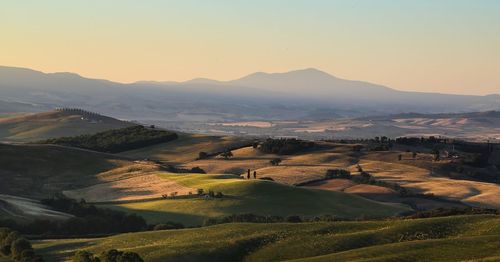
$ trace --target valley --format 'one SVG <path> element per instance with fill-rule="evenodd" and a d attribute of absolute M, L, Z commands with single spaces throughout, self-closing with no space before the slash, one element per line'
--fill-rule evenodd
<path fill-rule="evenodd" d="M 35 236 L 34 248 L 49 261 L 68 260 L 78 248 L 98 252 L 112 247 L 137 253 L 148 261 L 190 261 L 199 256 L 223 261 L 226 256 L 248 261 L 268 261 L 302 259 L 313 261 L 329 261 L 331 256 L 362 260 L 367 255 L 381 249 L 390 250 L 390 254 L 382 252 L 374 257 L 372 261 L 387 261 L 396 250 L 409 259 L 415 254 L 439 252 L 442 262 L 451 257 L 494 258 L 500 254 L 493 252 L 476 253 L 478 248 L 457 253 L 431 247 L 433 242 L 454 251 L 458 242 L 479 244 L 485 242 L 495 245 L 498 234 L 495 229 L 499 224 L 495 214 L 500 206 L 497 159 L 493 153 L 482 165 L 469 164 L 486 145 L 494 153 L 499 145 L 474 142 L 462 144 L 432 137 L 425 140 L 392 140 L 385 137 L 372 139 L 304 141 L 300 140 L 179 133 L 168 141 L 144 142 L 130 149 L 113 153 L 96 151 L 88 148 L 115 148 L 131 132 L 155 138 L 157 134 L 169 134 L 156 127 L 135 127 L 116 119 L 95 115 L 96 122 L 82 121 L 82 110 L 64 110 L 27 115 L 18 122 L 19 115 L 5 121 L 10 124 L 2 128 L 14 135 L 3 137 L 7 143 L 0 143 L 0 194 L 0 223 L 26 232 L 27 228 L 37 228 L 39 223 L 59 223 L 57 234 L 46 232 Z M 105 238 L 85 239 L 92 234 L 76 233 L 67 223 L 83 223 L 92 217 L 81 213 L 94 212 L 95 207 L 106 220 L 106 212 L 116 212 L 125 219 L 139 219 L 128 229 L 119 227 L 108 234 L 98 228 L 89 231 Z M 406 217 L 425 214 L 457 213 L 463 216 L 410 219 Z M 150 229 L 171 224 L 166 237 L 163 231 L 135 232 L 146 224 Z M 64 239 L 65 231 L 80 234 L 77 239 Z M 26 136 L 24 131 L 12 133 L 33 126 L 34 136 Z M 220 238 L 216 243 L 203 244 L 206 238 Z M 315 238 L 311 244 L 293 245 L 296 241 L 306 243 Z M 284 248 L 291 250 L 277 253 L 272 250 Z M 449 240 L 459 233 L 459 239 Z M 49 240 L 56 236 L 62 240 Z M 60 133 L 65 139 L 56 138 Z"/>

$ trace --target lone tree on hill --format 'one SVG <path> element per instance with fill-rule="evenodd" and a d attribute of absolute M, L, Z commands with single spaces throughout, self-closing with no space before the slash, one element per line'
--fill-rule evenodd
<path fill-rule="evenodd" d="M 198 158 L 200 159 L 204 159 L 208 158 L 208 153 L 206 152 L 199 152 L 199 154 Z"/>

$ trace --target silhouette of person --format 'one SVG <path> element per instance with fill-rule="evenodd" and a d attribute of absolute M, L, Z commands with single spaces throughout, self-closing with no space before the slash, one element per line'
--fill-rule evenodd
<path fill-rule="evenodd" d="M 250 169 L 248 169 L 247 174 L 247 179 L 250 179 Z"/>
<path fill-rule="evenodd" d="M 256 179 L 257 173 L 258 172 L 254 171 L 253 174 L 254 179 Z"/>

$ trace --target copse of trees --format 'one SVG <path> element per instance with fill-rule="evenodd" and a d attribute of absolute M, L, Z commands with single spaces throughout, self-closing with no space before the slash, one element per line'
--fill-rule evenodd
<path fill-rule="evenodd" d="M 306 141 L 295 139 L 273 139 L 269 138 L 260 144 L 259 149 L 261 152 L 266 153 L 282 155 L 288 155 L 298 153 L 313 148 L 315 145 L 315 143 L 311 141 Z"/>
<path fill-rule="evenodd" d="M 343 169 L 329 169 L 328 171 L 327 169 L 326 176 L 325 174 L 326 179 L 332 179 L 339 178 L 350 179 L 351 177 L 351 172 L 347 170 Z"/>
<path fill-rule="evenodd" d="M 307 218 L 295 215 L 291 215 L 286 217 L 273 215 L 266 216 L 258 215 L 250 213 L 245 213 L 243 214 L 235 214 L 219 218 L 209 218 L 204 221 L 203 226 L 208 226 L 217 224 L 234 223 L 281 223 L 286 222 L 290 223 L 313 222 L 319 222 L 323 221 L 326 222 L 337 221 L 338 219 L 331 215 L 325 215 L 309 218 Z"/>
<path fill-rule="evenodd" d="M 9 257 L 14 261 L 33 262 L 42 262 L 44 261 L 42 257 L 35 254 L 35 252 L 30 242 L 26 239 L 22 237 L 19 233 L 8 228 L 0 228 L 0 251 L 1 255 Z"/>
<path fill-rule="evenodd" d="M 140 125 L 129 127 L 119 129 L 115 129 L 97 133 L 92 135 L 82 135 L 71 137 L 64 137 L 45 140 L 40 142 L 40 143 L 61 145 L 82 148 L 102 152 L 115 153 L 135 149 L 160 143 L 162 143 L 177 139 L 177 134 L 169 131 L 154 129 L 150 129 Z"/>
<path fill-rule="evenodd" d="M 232 152 L 233 151 L 228 151 L 230 150 L 223 152 L 219 155 L 225 159 L 228 159 L 234 156 Z"/>

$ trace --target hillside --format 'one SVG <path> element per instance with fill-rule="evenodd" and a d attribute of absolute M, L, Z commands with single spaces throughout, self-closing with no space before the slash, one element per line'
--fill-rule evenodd
<path fill-rule="evenodd" d="M 50 261 L 58 261 L 69 258 L 76 250 L 86 249 L 96 253 L 113 248 L 139 253 L 146 261 L 278 261 L 298 259 L 306 261 L 381 261 L 460 261 L 490 258 L 494 262 L 500 255 L 498 247 L 500 243 L 500 220 L 498 216 L 480 215 L 482 216 L 460 216 L 424 219 L 384 221 L 298 223 L 258 224 L 239 223 L 189 229 L 123 234 L 105 238 L 90 239 L 46 240 L 35 242 L 35 249 L 43 254 Z"/>
<path fill-rule="evenodd" d="M 33 113 L 10 117 L 0 118 L 0 141 L 12 141 L 17 142 L 36 141 L 44 139 L 54 138 L 64 136 L 70 136 L 95 133 L 112 129 L 134 126 L 135 124 L 96 114 L 82 110 L 75 109 L 73 110 L 61 110 L 39 113 Z"/>
<path fill-rule="evenodd" d="M 410 210 L 407 206 L 399 204 L 383 203 L 368 200 L 357 196 L 339 192 L 299 188 L 263 180 L 245 180 L 233 175 L 174 174 L 160 173 L 159 176 L 163 179 L 177 182 L 181 186 L 191 188 L 194 195 L 199 187 L 206 192 L 211 191 L 224 193 L 224 197 L 207 199 L 198 197 L 145 201 L 121 204 L 110 204 L 104 206 L 142 215 L 149 223 L 160 223 L 170 221 L 180 222 L 189 225 L 201 225 L 206 218 L 215 218 L 237 214 L 251 213 L 259 215 L 271 215 L 282 216 L 299 215 L 309 217 L 325 215 L 333 215 L 340 218 L 377 217 L 384 217 L 396 215 Z M 174 190 L 163 192 L 168 195 Z"/>
<path fill-rule="evenodd" d="M 157 166 L 146 163 L 141 165 L 130 160 L 112 155 L 65 147 L 50 145 L 37 145 L 33 144 L 25 145 L 0 144 L 0 181 L 0 193 L 18 196 L 25 196 L 31 198 L 41 198 L 50 196 L 54 193 L 69 189 L 92 185 L 130 172 L 151 169 L 158 170 Z"/>

